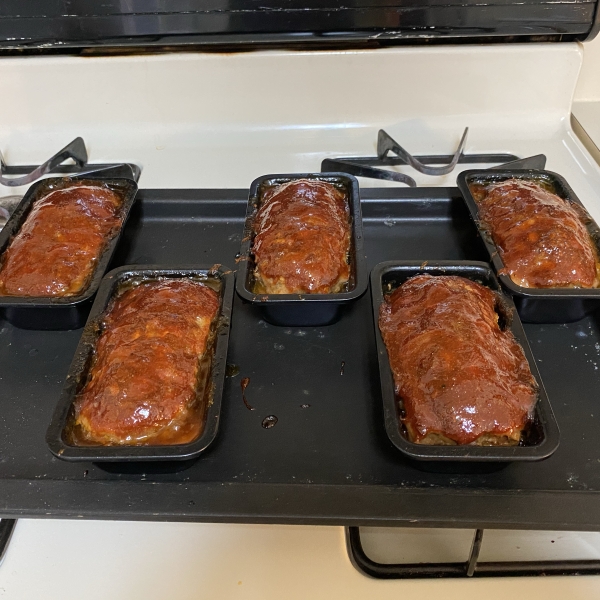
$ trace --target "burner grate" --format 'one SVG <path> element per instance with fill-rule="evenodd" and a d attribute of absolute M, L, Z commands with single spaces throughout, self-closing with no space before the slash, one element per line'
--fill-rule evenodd
<path fill-rule="evenodd" d="M 360 527 L 346 527 L 346 546 L 351 561 L 357 570 L 363 574 L 378 579 L 415 579 L 438 578 L 538 576 L 600 575 L 600 560 L 564 560 L 478 562 L 485 529 L 476 529 L 471 546 L 469 557 L 466 562 L 442 563 L 425 563 L 385 564 L 376 562 L 367 556 L 361 541 Z"/>
<path fill-rule="evenodd" d="M 321 164 L 321 172 L 344 172 L 355 176 L 396 182 L 404 184 L 410 187 L 417 187 L 416 181 L 409 175 L 379 167 L 389 167 L 403 165 L 409 166 L 423 174 L 435 176 L 445 175 L 453 171 L 457 164 L 497 164 L 492 168 L 503 167 L 541 169 L 545 168 L 546 158 L 543 154 L 521 159 L 515 155 L 508 153 L 494 153 L 464 154 L 463 150 L 466 143 L 468 128 L 465 128 L 457 150 L 453 155 L 425 155 L 413 156 L 399 144 L 386 132 L 382 129 L 378 131 L 377 150 L 377 157 L 345 157 L 324 159 Z M 390 152 L 397 156 L 389 156 Z"/>
<path fill-rule="evenodd" d="M 99 178 L 122 178 L 131 179 L 138 182 L 141 174 L 141 169 L 138 165 L 131 163 L 101 163 L 89 164 L 87 151 L 83 138 L 79 136 L 41 165 L 7 165 L 0 151 L 0 184 L 11 188 L 28 185 L 48 174 L 64 175 L 87 176 Z M 14 194 L 0 197 L 0 232 L 20 202 L 23 196 Z M 73 160 L 73 164 L 63 164 L 69 160 Z"/>
<path fill-rule="evenodd" d="M 7 165 L 0 151 L 0 184 L 10 187 L 16 187 L 28 185 L 47 174 L 58 174 L 103 177 L 124 177 L 138 181 L 141 174 L 141 168 L 137 165 L 130 163 L 109 163 L 89 164 L 87 150 L 83 138 L 77 137 L 71 142 L 41 165 L 37 166 L 25 165 L 19 166 Z M 75 164 L 62 164 L 71 159 Z"/>

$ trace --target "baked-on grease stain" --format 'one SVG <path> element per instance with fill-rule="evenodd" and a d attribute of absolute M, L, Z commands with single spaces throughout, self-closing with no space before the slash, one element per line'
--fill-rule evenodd
<path fill-rule="evenodd" d="M 227 364 L 226 367 L 226 372 L 225 370 L 226 377 L 228 377 L 232 378 L 236 376 L 240 373 L 240 367 L 234 364 Z"/>
<path fill-rule="evenodd" d="M 311 405 L 309 404 L 302 404 L 301 407 L 303 409 L 310 408 Z"/>
<path fill-rule="evenodd" d="M 242 392 L 242 398 L 245 405 L 248 410 L 255 410 L 254 407 L 249 404 L 245 396 L 245 391 L 250 381 L 250 378 L 246 377 L 242 379 L 240 383 Z"/>
<path fill-rule="evenodd" d="M 278 420 L 278 418 L 274 415 L 270 415 L 265 418 L 262 422 L 262 427 L 266 429 L 272 428 L 273 427 L 277 424 Z"/>

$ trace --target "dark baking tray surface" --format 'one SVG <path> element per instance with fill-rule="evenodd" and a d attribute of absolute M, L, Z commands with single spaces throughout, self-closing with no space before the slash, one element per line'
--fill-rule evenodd
<path fill-rule="evenodd" d="M 13 238 L 17 234 L 35 202 L 50 192 L 65 187 L 70 187 L 72 182 L 82 185 L 106 186 L 121 196 L 123 202 L 121 208 L 123 224 L 108 242 L 101 254 L 87 286 L 77 295 L 65 297 L 32 297 L 0 296 L 0 308 L 4 309 L 4 317 L 17 326 L 29 329 L 73 329 L 81 327 L 85 321 L 94 296 L 106 271 L 118 243 L 137 193 L 137 184 L 131 179 L 118 179 L 67 177 L 53 177 L 40 180 L 30 186 L 22 200 L 0 233 L 0 256 L 8 247 Z"/>
<path fill-rule="evenodd" d="M 368 285 L 368 275 L 364 253 L 364 246 L 359 185 L 356 178 L 345 173 L 329 172 L 325 173 L 266 175 L 255 179 L 250 186 L 244 231 L 238 262 L 238 276 L 236 280 L 236 288 L 238 295 L 248 302 L 260 306 L 267 321 L 279 325 L 313 326 L 328 325 L 339 317 L 342 307 L 354 301 L 366 292 Z M 351 224 L 351 240 L 349 258 L 351 270 L 348 291 L 328 294 L 257 294 L 252 291 L 254 283 L 253 273 L 255 265 L 251 249 L 255 238 L 254 222 L 260 203 L 262 188 L 283 184 L 296 179 L 311 179 L 343 186 L 347 195 Z"/>
<path fill-rule="evenodd" d="M 568 325 L 525 325 L 525 330 L 561 431 L 561 446 L 547 461 L 513 464 L 489 474 L 440 474 L 420 471 L 389 442 L 384 426 L 370 294 L 362 296 L 333 326 L 309 328 L 284 328 L 266 324 L 255 307 L 234 299 L 228 361 L 233 366 L 225 383 L 219 437 L 199 459 L 190 462 L 115 466 L 60 461 L 49 452 L 44 437 L 82 331 L 22 331 L 3 321 L 0 326 L 0 516 L 9 516 L 367 525 L 395 525 L 600 530 L 600 404 L 600 320 L 592 316 Z M 232 264 L 240 246 L 247 200 L 247 190 L 141 190 L 113 259 L 114 267 L 126 264 Z M 369 268 L 385 260 L 486 260 L 487 255 L 457 188 L 362 190 L 365 248 Z M 247 376 L 246 399 L 256 409 L 250 412 L 243 403 L 240 382 Z M 277 425 L 267 430 L 260 425 L 270 414 L 278 417 Z"/>
<path fill-rule="evenodd" d="M 443 471 L 450 461 L 457 464 L 491 462 L 535 461 L 547 458 L 557 449 L 559 442 L 559 432 L 544 386 L 521 323 L 511 299 L 503 293 L 502 304 L 504 318 L 510 325 L 510 329 L 522 348 L 532 373 L 539 385 L 538 397 L 534 418 L 519 446 L 426 445 L 413 443 L 409 440 L 405 429 L 401 424 L 392 371 L 389 363 L 387 350 L 378 327 L 379 309 L 384 300 L 384 294 L 395 289 L 410 278 L 419 274 L 460 276 L 477 282 L 501 293 L 500 286 L 490 266 L 485 262 L 457 261 L 391 261 L 380 263 L 371 272 L 371 290 L 373 301 L 373 314 L 381 383 L 384 415 L 386 431 L 392 443 L 409 458 L 430 462 L 430 467 L 437 464 Z"/>
<path fill-rule="evenodd" d="M 157 265 L 150 265 L 142 267 L 126 266 L 115 269 L 106 275 L 103 279 L 75 354 L 63 390 L 47 432 L 46 439 L 51 451 L 60 459 L 72 461 L 113 461 L 128 462 L 186 460 L 197 457 L 213 443 L 218 431 L 225 375 L 234 281 L 234 274 L 229 268 L 221 266 L 201 268 L 169 267 Z M 204 427 L 198 438 L 186 444 L 129 446 L 90 446 L 74 445 L 65 439 L 66 428 L 72 416 L 73 401 L 87 380 L 92 359 L 99 336 L 101 319 L 111 300 L 119 290 L 120 285 L 132 280 L 176 279 L 189 277 L 197 280 L 219 282 L 220 310 L 213 344 L 209 383 L 204 396 L 197 401 L 207 405 L 203 415 Z"/>
<path fill-rule="evenodd" d="M 462 172 L 457 179 L 457 184 L 462 193 L 471 215 L 479 230 L 491 261 L 501 283 L 512 295 L 522 321 L 536 323 L 561 323 L 579 320 L 587 314 L 600 307 L 600 289 L 566 288 L 528 288 L 517 285 L 507 274 L 500 273 L 504 265 L 490 234 L 479 220 L 479 212 L 477 204 L 470 191 L 469 184 L 483 182 L 495 183 L 513 178 L 529 181 L 539 181 L 553 188 L 555 193 L 566 201 L 585 208 L 565 179 L 556 173 L 544 170 L 521 169 L 507 170 L 494 169 L 492 170 L 470 170 Z M 590 216 L 585 224 L 600 256 L 600 229 Z"/>

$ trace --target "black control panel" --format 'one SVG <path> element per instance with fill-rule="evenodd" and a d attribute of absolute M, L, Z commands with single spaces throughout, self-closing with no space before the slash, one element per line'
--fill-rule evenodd
<path fill-rule="evenodd" d="M 79 0 L 3 0 L 0 4 L 0 49 L 5 51 L 29 49 L 50 50 L 162 46 L 228 46 L 233 47 L 280 46 L 376 46 L 407 43 L 466 42 L 582 41 L 594 37 L 600 28 L 598 0 L 251 0 Z"/>

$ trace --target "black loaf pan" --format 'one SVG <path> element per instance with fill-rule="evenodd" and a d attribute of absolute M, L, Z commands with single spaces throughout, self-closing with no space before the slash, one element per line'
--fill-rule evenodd
<path fill-rule="evenodd" d="M 559 430 L 525 334 L 512 302 L 506 295 L 502 295 L 501 302 L 504 319 L 523 350 L 532 373 L 539 385 L 538 399 L 533 420 L 519 446 L 427 445 L 417 444 L 408 440 L 407 434 L 401 422 L 401 399 L 397 398 L 387 351 L 378 326 L 379 308 L 384 300 L 384 294 L 391 292 L 408 279 L 420 274 L 461 276 L 485 285 L 495 291 L 501 291 L 498 281 L 487 263 L 471 261 L 391 261 L 378 264 L 371 273 L 371 287 L 384 414 L 386 432 L 392 443 L 406 456 L 417 461 L 437 461 L 437 466 L 430 462 L 430 470 L 446 470 L 447 462 L 464 463 L 506 463 L 516 461 L 535 461 L 545 459 L 555 452 L 559 444 Z"/>
<path fill-rule="evenodd" d="M 124 266 L 113 270 L 105 276 L 98 292 L 69 370 L 67 378 L 46 435 L 46 441 L 52 453 L 59 458 L 69 461 L 116 462 L 165 461 L 186 460 L 194 458 L 207 449 L 217 436 L 218 431 L 226 366 L 234 284 L 234 273 L 226 267 L 217 265 L 209 268 L 183 267 L 169 267 L 150 265 L 142 268 L 135 266 Z M 133 279 L 154 280 L 164 278 L 191 278 L 202 281 L 218 282 L 221 304 L 213 346 L 213 354 L 210 373 L 211 385 L 206 386 L 209 395 L 207 408 L 204 415 L 204 428 L 197 439 L 186 444 L 172 445 L 122 446 L 74 446 L 66 441 L 66 430 L 73 415 L 72 409 L 74 399 L 87 381 L 104 312 L 121 285 Z"/>
<path fill-rule="evenodd" d="M 242 299 L 261 307 L 265 319 L 274 325 L 291 326 L 318 326 L 330 324 L 336 320 L 342 307 L 362 296 L 366 291 L 368 284 L 368 275 L 364 253 L 361 208 L 358 181 L 353 176 L 342 173 L 332 172 L 330 173 L 267 175 L 260 177 L 253 181 L 249 191 L 249 197 L 243 239 L 238 262 L 239 266 L 236 287 L 237 293 Z M 252 250 L 254 238 L 254 220 L 259 207 L 262 192 L 265 188 L 283 184 L 296 179 L 310 179 L 327 182 L 344 188 L 349 204 L 351 224 L 351 243 L 349 259 L 350 269 L 349 289 L 344 292 L 328 294 L 257 294 L 253 292 L 254 280 L 253 274 L 255 265 Z"/>
<path fill-rule="evenodd" d="M 6 250 L 28 216 L 35 202 L 55 190 L 76 185 L 105 186 L 117 193 L 122 199 L 121 215 L 122 225 L 107 242 L 97 262 L 89 282 L 82 292 L 74 296 L 56 297 L 32 297 L 0 296 L 0 305 L 7 321 L 20 328 L 42 330 L 58 330 L 77 329 L 84 324 L 95 294 L 113 255 L 135 199 L 138 187 L 135 182 L 129 179 L 121 179 L 52 177 L 38 181 L 31 186 L 0 233 L 0 256 Z"/>
<path fill-rule="evenodd" d="M 475 183 L 492 184 L 513 178 L 542 183 L 549 187 L 556 194 L 567 202 L 578 205 L 587 214 L 584 206 L 563 177 L 553 172 L 542 170 L 467 170 L 458 175 L 457 184 L 460 190 L 482 238 L 501 284 L 512 296 L 522 321 L 530 323 L 562 323 L 578 321 L 594 310 L 600 307 L 600 288 L 528 288 L 517 285 L 508 275 L 501 272 L 505 266 L 490 233 L 480 220 L 478 206 L 470 190 L 470 185 Z M 600 229 L 588 214 L 585 225 L 600 257 Z"/>

